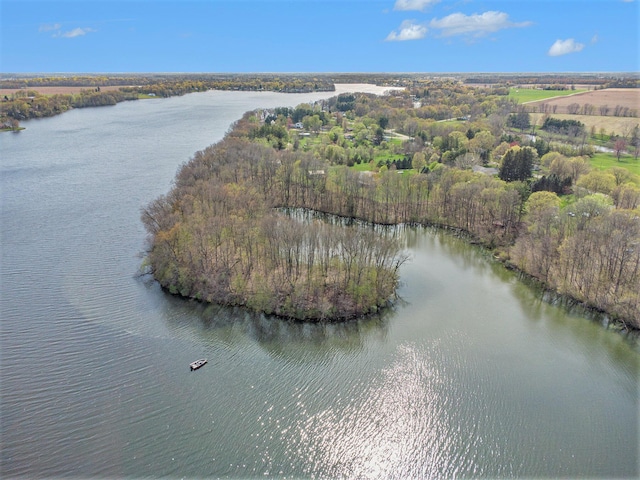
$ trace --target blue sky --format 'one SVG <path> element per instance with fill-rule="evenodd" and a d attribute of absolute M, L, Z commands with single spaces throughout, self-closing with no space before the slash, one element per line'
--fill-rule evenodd
<path fill-rule="evenodd" d="M 86 0 L 78 1 L 32 0 L 0 0 L 0 73 L 46 72 L 375 72 L 638 72 L 640 63 L 639 50 L 640 0 L 244 0 Z"/>

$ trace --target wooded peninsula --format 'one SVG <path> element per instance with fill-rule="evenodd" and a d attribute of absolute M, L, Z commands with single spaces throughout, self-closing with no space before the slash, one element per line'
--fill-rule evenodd
<path fill-rule="evenodd" d="M 453 229 L 492 250 L 497 258 L 540 282 L 547 288 L 604 313 L 626 328 L 640 329 L 640 177 L 636 174 L 640 141 L 637 125 L 622 132 L 588 130 L 578 117 L 564 122 L 547 109 L 540 121 L 533 121 L 534 107 L 521 103 L 510 85 L 466 84 L 456 79 L 413 79 L 410 86 L 384 95 L 344 94 L 310 105 L 248 112 L 236 122 L 223 140 L 199 152 L 179 169 L 172 190 L 144 208 L 141 216 L 150 238 L 146 266 L 161 284 L 172 293 L 209 302 L 244 306 L 258 311 L 306 320 L 343 319 L 377 311 L 393 298 L 399 280 L 398 269 L 407 258 L 388 224 L 435 225 Z M 339 216 L 344 222 L 328 222 L 300 212 L 310 211 Z M 617 159 L 615 166 L 603 167 L 600 149 Z M 576 86 L 553 84 L 553 91 L 570 93 Z M 638 110 L 626 108 L 627 118 L 635 123 Z M 347 225 L 355 219 L 370 227 Z"/>

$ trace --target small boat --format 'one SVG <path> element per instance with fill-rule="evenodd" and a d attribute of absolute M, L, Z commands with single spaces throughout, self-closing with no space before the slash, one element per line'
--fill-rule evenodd
<path fill-rule="evenodd" d="M 207 363 L 207 359 L 199 359 L 191 363 L 190 364 L 190 368 L 192 371 L 200 368 Z"/>

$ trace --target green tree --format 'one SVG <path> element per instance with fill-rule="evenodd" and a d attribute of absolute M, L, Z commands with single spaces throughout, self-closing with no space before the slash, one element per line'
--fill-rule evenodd
<path fill-rule="evenodd" d="M 343 138 L 343 130 L 341 127 L 335 126 L 330 131 L 328 135 L 329 140 L 334 144 L 338 143 L 339 140 Z"/>
<path fill-rule="evenodd" d="M 526 129 L 530 128 L 531 124 L 530 119 L 530 114 L 524 110 L 517 113 L 512 114 L 508 117 L 507 124 L 510 127 L 520 129 L 522 132 Z"/>
<path fill-rule="evenodd" d="M 469 151 L 479 156 L 483 164 L 487 164 L 490 160 L 491 149 L 492 149 L 495 142 L 495 137 L 488 131 L 484 130 L 475 134 L 473 138 L 469 141 L 468 148 Z"/>
<path fill-rule="evenodd" d="M 583 176 L 577 181 L 577 186 L 584 188 L 591 192 L 598 193 L 610 194 L 616 186 L 616 178 L 610 173 L 598 170 L 594 170 Z"/>
<path fill-rule="evenodd" d="M 384 131 L 381 127 L 377 127 L 375 130 L 374 143 L 376 145 L 380 145 L 382 142 L 384 138 Z"/>
<path fill-rule="evenodd" d="M 534 161 L 537 155 L 534 149 L 530 147 L 521 148 L 516 146 L 508 150 L 503 158 L 501 167 L 499 171 L 499 177 L 503 180 L 508 182 L 517 181 L 524 181 L 531 177 Z"/>
<path fill-rule="evenodd" d="M 413 154 L 412 163 L 412 168 L 419 172 L 423 171 L 422 170 L 426 165 L 426 157 L 424 153 L 422 152 L 417 152 Z"/>
<path fill-rule="evenodd" d="M 543 217 L 544 213 L 550 211 L 554 214 L 557 214 L 560 204 L 560 199 L 555 193 L 547 191 L 539 191 L 531 194 L 527 201 L 528 218 L 533 222 L 539 221 Z"/>
<path fill-rule="evenodd" d="M 318 133 L 322 125 L 322 121 L 318 115 L 308 115 L 303 118 L 302 123 L 303 121 L 303 126 L 306 130 L 310 130 L 314 132 L 314 133 Z"/>

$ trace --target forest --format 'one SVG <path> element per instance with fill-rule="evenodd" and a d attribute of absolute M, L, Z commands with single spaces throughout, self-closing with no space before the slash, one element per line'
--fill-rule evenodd
<path fill-rule="evenodd" d="M 331 78 L 323 76 L 279 75 L 244 75 L 240 74 L 226 75 L 167 75 L 151 74 L 145 75 L 106 76 L 99 75 L 54 77 L 24 77 L 0 80 L 0 89 L 10 89 L 14 91 L 3 96 L 0 102 L 0 124 L 16 127 L 20 121 L 57 115 L 74 108 L 114 105 L 119 102 L 146 98 L 150 96 L 163 98 L 214 89 L 223 90 L 263 90 L 293 93 L 316 91 L 334 91 L 335 87 Z M 59 93 L 48 95 L 39 92 L 38 87 L 81 87 L 80 93 L 71 94 Z M 102 90 L 106 86 L 119 88 Z"/>
<path fill-rule="evenodd" d="M 626 328 L 640 329 L 640 178 L 622 165 L 604 171 L 591 167 L 592 139 L 539 131 L 534 138 L 509 124 L 509 118 L 519 107 L 498 88 L 466 85 L 451 78 L 417 81 L 411 87 L 382 96 L 359 94 L 338 96 L 318 104 L 246 113 L 221 142 L 199 152 L 179 169 L 173 189 L 143 209 L 142 219 L 150 237 L 146 267 L 165 288 L 174 293 L 211 302 L 245 306 L 260 311 L 301 319 L 346 319 L 387 306 L 397 287 L 399 267 L 407 260 L 392 233 L 380 225 L 434 225 L 451 229 L 492 250 L 495 257 L 570 299 L 606 313 Z M 333 214 L 345 221 L 328 223 L 300 211 Z M 371 227 L 355 229 L 347 224 L 355 219 Z M 627 144 L 639 143 L 630 133 Z"/>
<path fill-rule="evenodd" d="M 98 88 L 89 90 L 85 89 L 77 94 L 64 94 L 44 95 L 32 90 L 20 90 L 0 102 L 0 123 L 6 123 L 11 122 L 15 125 L 24 120 L 48 117 L 63 113 L 73 108 L 81 108 L 114 105 L 123 101 L 138 99 L 138 94 L 119 90 L 112 90 L 103 92 Z"/>

